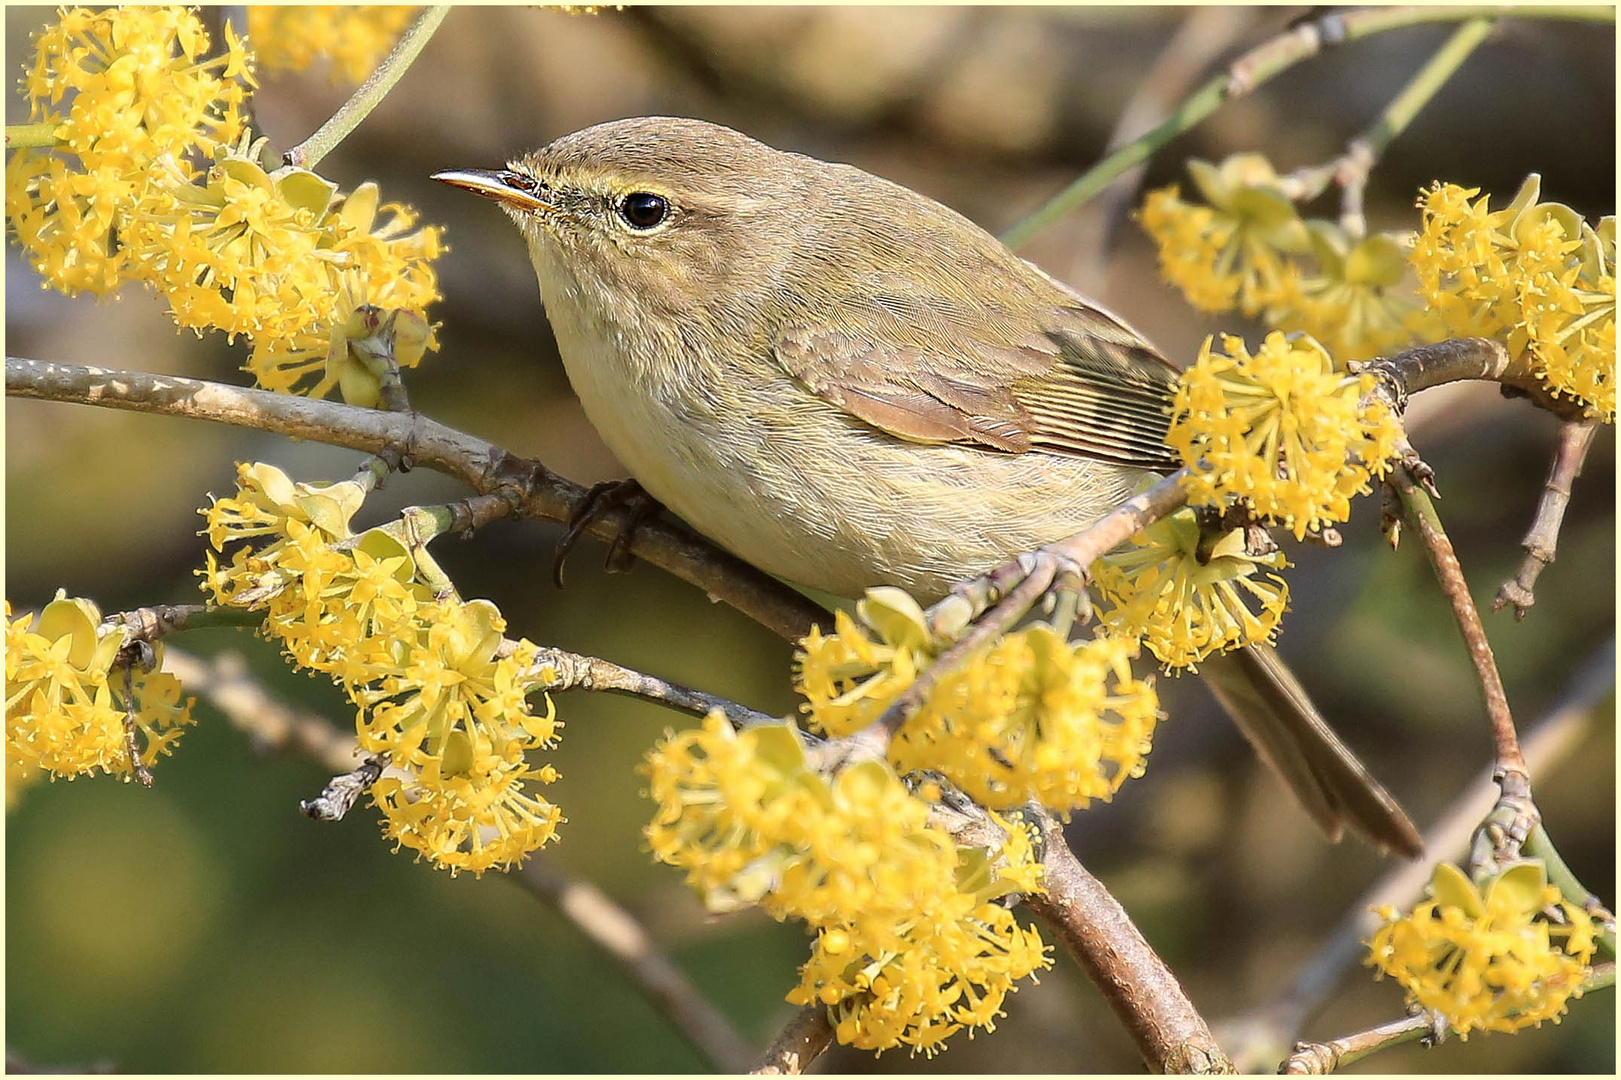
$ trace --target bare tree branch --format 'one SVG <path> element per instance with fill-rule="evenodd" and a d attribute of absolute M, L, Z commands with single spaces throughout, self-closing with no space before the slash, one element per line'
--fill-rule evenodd
<path fill-rule="evenodd" d="M 1149 1070 L 1158 1073 L 1233 1073 L 1235 1069 L 1171 971 L 1148 944 L 1116 899 L 1081 865 L 1067 846 L 1060 823 L 1044 812 L 1038 818 L 1044 841 L 1044 893 L 1027 896 L 1024 904 L 1047 922 L 1103 995 L 1136 1044 Z"/>

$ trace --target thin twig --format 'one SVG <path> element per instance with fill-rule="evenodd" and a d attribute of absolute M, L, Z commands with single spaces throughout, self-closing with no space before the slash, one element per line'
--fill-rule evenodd
<path fill-rule="evenodd" d="M 1048 202 L 1004 232 L 1002 240 L 1015 249 L 1049 225 L 1097 195 L 1123 173 L 1147 160 L 1154 151 L 1197 124 L 1227 101 L 1243 95 L 1327 47 L 1339 45 L 1385 31 L 1427 23 L 1516 16 L 1614 22 L 1614 9 L 1563 6 L 1511 5 L 1500 7 L 1476 5 L 1464 7 L 1413 7 L 1373 8 L 1331 13 L 1300 24 L 1256 47 L 1190 94 L 1161 124 L 1110 154 Z"/>
<path fill-rule="evenodd" d="M 186 604 L 182 605 L 153 605 L 107 615 L 105 622 L 123 626 L 131 639 L 152 642 L 182 631 L 206 628 L 254 626 L 263 621 L 263 613 L 205 604 Z"/>
<path fill-rule="evenodd" d="M 1044 892 L 1027 896 L 1024 904 L 1045 921 L 1099 989 L 1132 1038 L 1150 1071 L 1158 1073 L 1231 1073 L 1233 1067 L 1171 971 L 1149 945 L 1118 901 L 1080 864 L 1065 842 L 1062 827 L 1052 816 L 1042 811 L 1036 818 L 1044 843 Z"/>
<path fill-rule="evenodd" d="M 426 6 L 391 51 L 345 104 L 315 132 L 284 155 L 284 163 L 301 168 L 312 168 L 346 138 L 377 106 L 411 66 L 449 12 L 449 5 Z"/>
<path fill-rule="evenodd" d="M 552 672 L 552 680 L 540 688 L 553 692 L 577 689 L 623 694 L 701 716 L 718 711 L 734 724 L 749 725 L 778 722 L 780 718 L 761 713 L 724 698 L 696 690 L 599 658 L 543 647 L 538 652 L 532 671 L 548 669 Z"/>
<path fill-rule="evenodd" d="M 387 766 L 387 755 L 374 755 L 366 758 L 352 770 L 332 777 L 315 799 L 299 801 L 300 812 L 313 820 L 330 823 L 341 821 L 360 799 L 383 774 Z"/>
<path fill-rule="evenodd" d="M 1381 922 L 1377 909 L 1388 906 L 1405 910 L 1421 893 L 1434 868 L 1430 861 L 1399 861 L 1346 908 L 1346 914 L 1276 1000 L 1249 1013 L 1213 1025 L 1223 1046 L 1228 1049 L 1241 1072 L 1270 1069 L 1296 1040 L 1303 1026 L 1327 1001 L 1364 952 L 1363 943 Z M 1537 777 L 1547 777 L 1577 748 L 1583 745 L 1592 729 L 1595 709 L 1613 692 L 1616 682 L 1614 638 L 1596 649 L 1573 676 L 1561 700 L 1529 729 L 1521 745 L 1529 768 Z M 1500 794 L 1492 768 L 1487 768 L 1463 789 L 1444 814 L 1423 836 L 1423 849 L 1437 859 L 1455 858 L 1467 853 L 1471 836 Z"/>
<path fill-rule="evenodd" d="M 1054 581 L 1058 566 L 1057 561 L 1049 555 L 1037 553 L 1016 586 L 981 615 L 959 639 L 932 662 L 885 710 L 875 725 L 893 735 L 916 712 L 940 678 L 964 663 L 981 648 L 1007 631 L 1043 596 Z"/>
<path fill-rule="evenodd" d="M 1561 428 L 1559 441 L 1533 522 L 1522 544 L 1526 555 L 1514 578 L 1501 586 L 1491 608 L 1494 613 L 1510 603 L 1514 606 L 1516 619 L 1523 619 L 1534 604 L 1534 584 L 1541 572 L 1554 561 L 1560 529 L 1570 498 L 1573 481 L 1579 476 L 1599 425 L 1592 420 L 1567 421 Z"/>
<path fill-rule="evenodd" d="M 801 1007 L 780 1031 L 752 1071 L 756 1074 L 775 1075 L 798 1075 L 804 1073 L 809 1067 L 832 1043 L 834 1033 L 824 1005 L 814 1003 Z"/>
<path fill-rule="evenodd" d="M 506 875 L 514 884 L 549 904 L 614 960 L 654 1008 L 671 1020 L 677 1032 L 717 1071 L 734 1074 L 744 1072 L 755 1055 L 726 1018 L 663 953 L 637 919 L 589 880 L 568 877 L 550 859 L 536 858 L 528 861 L 518 873 Z"/>
<path fill-rule="evenodd" d="M 127 662 L 122 665 L 122 676 L 125 698 L 124 732 L 132 775 L 143 787 L 152 788 L 154 781 L 153 776 L 142 760 L 136 720 L 137 707 L 134 694 L 132 665 Z"/>
<path fill-rule="evenodd" d="M 1306 201 L 1317 196 L 1331 180 L 1342 189 L 1341 226 L 1350 237 L 1358 240 L 1367 233 L 1362 201 L 1371 171 L 1390 143 L 1406 129 L 1414 118 L 1489 35 L 1495 23 L 1489 18 L 1476 18 L 1459 27 L 1381 113 L 1376 122 L 1349 142 L 1343 154 L 1329 163 L 1300 170 L 1285 179 L 1285 189 L 1294 198 Z"/>
<path fill-rule="evenodd" d="M 1288 1075 L 1321 1075 L 1329 1073 L 1380 1050 L 1410 1042 L 1424 1040 L 1431 1046 L 1444 1040 L 1448 1032 L 1445 1021 L 1435 1014 L 1426 1011 L 1323 1043 L 1299 1043 L 1277 1072 Z"/>
<path fill-rule="evenodd" d="M 1426 1011 L 1323 1043 L 1300 1043 L 1278 1071 L 1287 1075 L 1323 1075 L 1353 1063 L 1381 1050 L 1413 1041 L 1423 1042 L 1427 1046 L 1439 1045 L 1450 1032 L 1445 1019 L 1434 1013 Z M 1615 964 L 1603 963 L 1590 967 L 1576 995 L 1612 986 L 1615 982 Z"/>
<path fill-rule="evenodd" d="M 1481 686 L 1494 739 L 1494 769 L 1502 794 L 1499 806 L 1511 816 L 1500 823 L 1503 835 L 1495 839 L 1493 856 L 1501 863 L 1513 859 L 1538 818 L 1531 796 L 1530 776 L 1522 754 L 1506 694 L 1487 636 L 1455 552 L 1430 499 L 1406 463 L 1394 469 L 1391 478 L 1413 530 L 1423 544 L 1441 588 L 1451 606 Z"/>
<path fill-rule="evenodd" d="M 117 371 L 7 357 L 6 392 L 10 396 L 69 402 L 214 421 L 375 453 L 402 447 L 417 464 L 454 477 L 484 494 L 507 490 L 523 515 L 561 522 L 569 521 L 586 490 L 532 462 L 417 413 L 399 414 L 218 383 L 132 371 Z M 811 626 L 828 622 L 826 611 L 803 595 L 681 527 L 662 521 L 647 521 L 634 532 L 630 553 L 695 585 L 790 641 L 805 636 Z M 610 514 L 591 523 L 592 534 L 608 541 L 619 535 L 619 514 Z"/>

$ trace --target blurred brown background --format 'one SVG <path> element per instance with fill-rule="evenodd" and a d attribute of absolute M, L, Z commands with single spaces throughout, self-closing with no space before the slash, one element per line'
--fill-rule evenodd
<path fill-rule="evenodd" d="M 216 712 L 199 705 L 198 722 L 148 790 L 98 779 L 31 789 L 7 821 L 7 1046 L 41 1066 L 109 1061 L 124 1071 L 692 1071 L 701 1063 L 575 930 L 499 876 L 453 879 L 389 852 L 364 807 L 335 827 L 306 822 L 296 809 L 327 777 L 305 760 L 259 758 Z M 731 125 L 777 146 L 857 164 L 938 198 L 995 231 L 1009 226 L 1099 157 L 1121 112 L 1175 34 L 1222 61 L 1277 32 L 1308 9 L 690 8 L 610 10 L 592 18 L 524 8 L 458 9 L 390 99 L 321 168 L 346 188 L 369 178 L 446 228 L 440 352 L 407 378 L 415 407 L 587 483 L 621 475 L 568 392 L 519 237 L 494 207 L 426 179 L 437 168 L 492 165 L 586 124 L 642 113 L 692 115 Z M 1111 805 L 1078 814 L 1070 834 L 1081 857 L 1116 892 L 1213 1021 L 1272 1002 L 1385 862 L 1357 841 L 1328 846 L 1193 682 L 1171 680 L 1151 768 Z M 235 460 L 267 460 L 306 480 L 348 476 L 356 454 L 215 426 L 79 407 L 6 402 L 7 595 L 17 609 L 38 607 L 61 585 L 107 609 L 196 599 L 198 505 L 231 489 Z M 1294 605 L 1280 644 L 1341 731 L 1426 828 L 1488 760 L 1489 742 L 1471 669 L 1420 551 L 1383 547 L 1374 501 L 1360 502 L 1342 550 L 1292 549 Z M 1434 178 L 1480 186 L 1506 199 L 1528 171 L 1542 172 L 1544 193 L 1594 218 L 1615 209 L 1614 28 L 1607 25 L 1505 22 L 1390 150 L 1368 190 L 1374 227 L 1412 227 L 1415 192 Z M 571 821 L 544 858 L 597 882 L 631 910 L 748 1037 L 762 1044 L 785 1018 L 805 935 L 759 915 L 707 918 L 673 871 L 649 864 L 637 834 L 649 811 L 632 768 L 659 732 L 688 721 L 639 702 L 565 694 L 555 798 Z M 546 574 L 558 526 L 503 522 L 435 549 L 465 595 L 495 598 L 516 635 L 612 659 L 777 712 L 791 710 L 787 645 L 656 569 L 603 575 L 600 544 L 582 543 L 564 592 Z M 1554 422 L 1481 386 L 1427 393 L 1413 408 L 1413 439 L 1438 472 L 1445 518 L 1481 602 L 1514 570 L 1554 440 Z M 1223 109 L 1150 162 L 1146 184 L 1183 180 L 1183 159 L 1259 149 L 1282 170 L 1327 160 L 1368 124 L 1451 30 L 1421 26 L 1330 51 Z M 1614 662 L 1614 441 L 1605 429 L 1577 486 L 1556 564 L 1543 576 L 1531 618 L 1488 617 L 1515 714 L 1527 724 L 1554 703 L 1585 661 Z M 7 250 L 6 331 L 10 355 L 237 380 L 245 350 L 177 335 L 155 300 L 136 291 L 102 304 L 44 293 L 14 250 Z M 834 1052 L 823 1067 L 847 1071 L 1131 1072 L 1141 1068 L 1126 1037 L 1076 968 L 1064 960 L 1013 998 L 994 1035 L 955 1039 L 938 1060 Z M 1106 259 L 1093 258 L 1098 222 L 1084 214 L 1044 234 L 1025 254 L 1098 297 L 1181 359 L 1211 330 L 1255 327 L 1202 319 L 1155 277 L 1152 251 L 1129 223 Z M 1381 1054 L 1362 1070 L 1614 1072 L 1614 996 L 1578 1001 L 1563 1026 Z M 1614 902 L 1613 697 L 1578 751 L 1537 782 L 1551 832 L 1580 878 Z M 255 101 L 262 130 L 283 148 L 306 136 L 347 94 L 318 74 L 266 77 Z M 179 642 L 191 651 L 243 650 L 277 693 L 346 725 L 349 711 L 327 683 L 288 673 L 265 643 L 220 631 Z M 1356 972 L 1306 1035 L 1329 1038 L 1400 1014 L 1400 990 Z M 422 471 L 394 479 L 366 513 L 459 497 L 455 484 Z M 9 8 L 6 70 L 14 76 L 47 9 Z"/>

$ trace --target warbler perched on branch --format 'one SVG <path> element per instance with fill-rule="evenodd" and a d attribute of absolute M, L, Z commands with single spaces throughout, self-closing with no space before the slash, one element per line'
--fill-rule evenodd
<path fill-rule="evenodd" d="M 734 554 L 793 583 L 851 598 L 880 583 L 901 586 L 926 603 L 1017 555 L 1079 532 L 1126 499 L 1145 476 L 1181 464 L 1164 442 L 1177 371 L 1138 332 L 1015 254 L 975 224 L 931 199 L 852 167 L 776 150 L 727 128 L 691 119 L 648 117 L 606 123 L 568 135 L 497 170 L 446 170 L 434 178 L 496 200 L 524 234 L 566 371 L 591 423 L 648 494 Z M 1348 822 L 1378 843 L 1410 856 L 1420 852 L 1419 835 L 1398 806 L 1333 734 L 1270 647 L 1253 646 L 1207 658 L 1201 670 L 1244 732 L 1332 837 Z"/>

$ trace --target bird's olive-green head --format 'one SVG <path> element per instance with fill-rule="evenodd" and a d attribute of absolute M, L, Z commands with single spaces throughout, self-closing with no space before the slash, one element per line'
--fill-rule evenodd
<path fill-rule="evenodd" d="M 645 116 L 603 124 L 568 135 L 495 171 L 460 170 L 437 173 L 434 178 L 496 200 L 523 231 L 543 280 L 557 274 L 574 301 L 600 304 L 617 318 L 688 318 L 694 305 L 721 303 L 743 310 L 741 293 L 778 276 L 773 268 L 788 257 L 794 245 L 792 208 L 803 203 L 808 174 L 830 166 L 810 158 L 778 151 L 727 128 L 694 120 Z"/>

